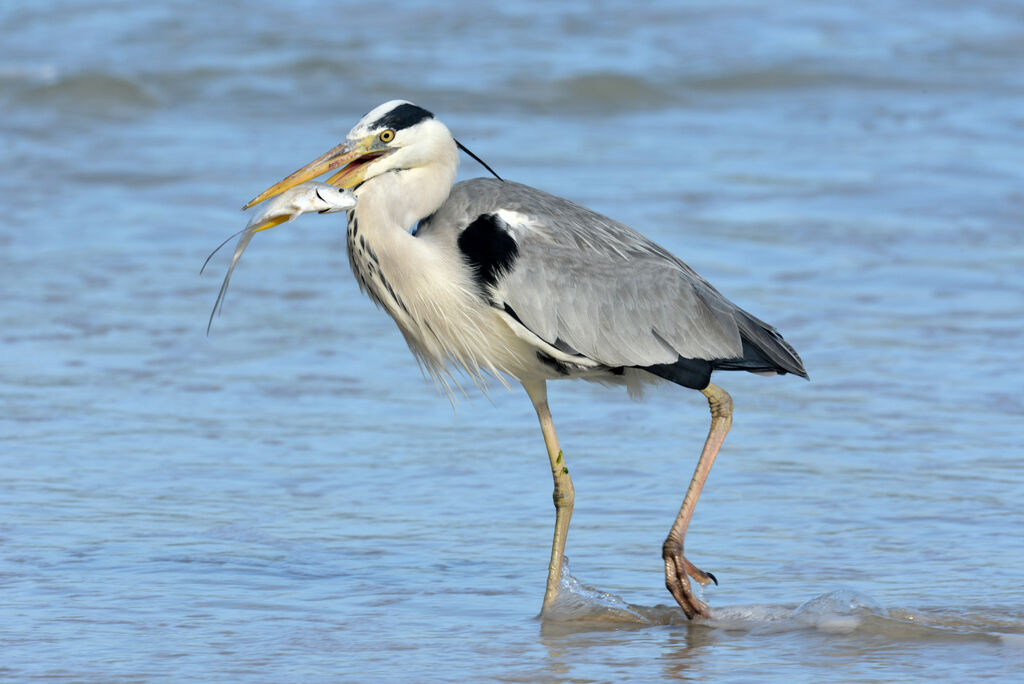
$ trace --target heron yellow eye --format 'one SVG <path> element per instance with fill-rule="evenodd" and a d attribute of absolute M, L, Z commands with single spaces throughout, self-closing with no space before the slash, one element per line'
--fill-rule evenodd
<path fill-rule="evenodd" d="M 395 137 L 395 133 L 392 129 L 388 129 L 379 133 L 379 140 L 384 143 L 388 143 L 392 141 Z"/>

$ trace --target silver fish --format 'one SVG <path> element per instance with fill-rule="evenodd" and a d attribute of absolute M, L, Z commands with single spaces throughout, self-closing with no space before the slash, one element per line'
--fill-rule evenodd
<path fill-rule="evenodd" d="M 240 258 L 255 233 L 293 220 L 302 214 L 311 212 L 324 213 L 331 213 L 350 210 L 356 206 L 356 197 L 351 191 L 335 187 L 322 182 L 312 181 L 299 184 L 270 199 L 261 210 L 251 217 L 246 227 L 227 238 L 208 256 L 201 269 L 200 274 L 204 271 L 211 258 L 229 241 L 236 236 L 241 234 L 209 319 L 207 333 L 209 333 L 214 316 L 222 308 L 224 298 L 232 273 Z"/>

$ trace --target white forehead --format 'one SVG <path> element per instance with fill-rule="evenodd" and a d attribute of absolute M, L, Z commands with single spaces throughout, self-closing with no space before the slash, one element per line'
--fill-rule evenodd
<path fill-rule="evenodd" d="M 389 113 L 403 104 L 409 104 L 415 105 L 407 99 L 392 99 L 376 106 L 356 123 L 348 133 L 348 137 L 353 138 L 358 138 L 365 137 L 382 127 L 377 123 Z"/>
<path fill-rule="evenodd" d="M 391 128 L 397 131 L 433 117 L 431 113 L 408 101 L 395 99 L 384 103 L 376 107 L 365 115 L 350 131 L 348 135 L 349 139 L 364 137 L 384 128 Z"/>

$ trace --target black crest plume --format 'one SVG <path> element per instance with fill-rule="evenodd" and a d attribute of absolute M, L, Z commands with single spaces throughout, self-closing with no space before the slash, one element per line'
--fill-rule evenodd
<path fill-rule="evenodd" d="M 497 179 L 503 181 L 503 179 L 486 163 L 460 142 L 456 140 L 454 141 L 459 149 L 467 154 L 480 164 Z"/>

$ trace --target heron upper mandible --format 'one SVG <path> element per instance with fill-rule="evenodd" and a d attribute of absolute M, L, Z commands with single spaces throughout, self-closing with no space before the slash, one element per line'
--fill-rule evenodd
<path fill-rule="evenodd" d="M 397 100 L 375 107 L 352 128 L 344 142 L 252 199 L 246 208 L 331 171 L 328 184 L 355 191 L 357 206 L 348 213 L 347 242 L 350 265 L 361 288 L 394 319 L 412 351 L 443 387 L 449 388 L 453 370 L 462 369 L 478 380 L 485 374 L 519 379 L 537 411 L 554 479 L 555 529 L 542 614 L 557 600 L 565 543 L 574 501 L 574 489 L 548 407 L 546 381 L 571 377 L 624 385 L 635 395 L 645 383 L 668 381 L 700 391 L 708 400 L 712 417 L 710 431 L 680 509 L 662 549 L 667 587 L 688 618 L 711 616 L 708 606 L 694 595 L 689 577 L 704 585 L 716 579 L 684 558 L 683 541 L 694 507 L 731 422 L 732 402 L 729 393 L 709 381 L 715 369 L 807 376 L 799 356 L 773 327 L 734 305 L 680 259 L 627 226 L 561 198 L 516 183 L 483 177 L 454 184 L 461 145 L 432 113 L 410 102 Z"/>

